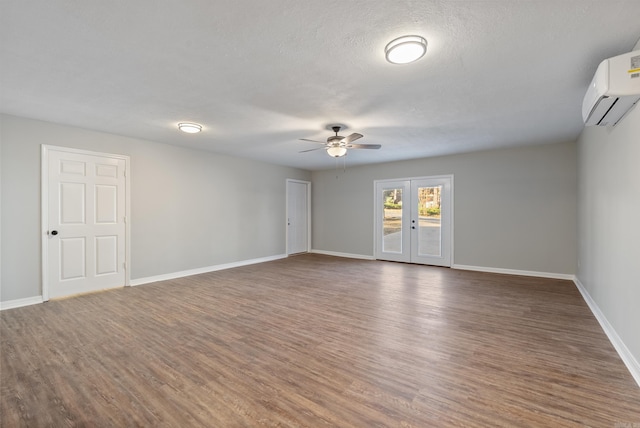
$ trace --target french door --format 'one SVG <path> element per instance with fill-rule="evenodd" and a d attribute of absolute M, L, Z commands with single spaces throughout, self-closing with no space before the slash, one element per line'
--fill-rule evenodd
<path fill-rule="evenodd" d="M 376 250 L 376 259 L 443 266 L 451 266 L 452 240 L 452 182 L 453 176 L 439 176 L 400 180 L 375 181 L 376 222 L 375 220 Z"/>

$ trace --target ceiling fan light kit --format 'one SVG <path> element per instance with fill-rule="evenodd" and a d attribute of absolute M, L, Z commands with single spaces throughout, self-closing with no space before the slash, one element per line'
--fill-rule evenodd
<path fill-rule="evenodd" d="M 184 122 L 178 124 L 178 128 L 183 132 L 188 133 L 197 133 L 201 132 L 202 128 L 202 125 L 194 123 L 190 123 Z"/>
<path fill-rule="evenodd" d="M 333 146 L 332 147 L 328 147 L 326 151 L 330 156 L 335 157 L 341 157 L 347 154 L 347 147 Z"/>
<path fill-rule="evenodd" d="M 427 46 L 427 40 L 420 36 L 411 35 L 397 38 L 388 43 L 385 48 L 385 56 L 388 62 L 395 64 L 408 64 L 416 61 L 426 54 Z"/>

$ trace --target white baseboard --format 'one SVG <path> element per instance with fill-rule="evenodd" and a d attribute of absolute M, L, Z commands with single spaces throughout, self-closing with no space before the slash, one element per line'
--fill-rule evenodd
<path fill-rule="evenodd" d="M 18 299 L 4 302 L 0 302 L 0 310 L 5 310 L 28 306 L 43 303 L 43 296 L 34 296 L 34 297 Z"/>
<path fill-rule="evenodd" d="M 548 273 L 549 272 L 529 271 L 498 268 L 464 265 L 454 264 L 451 268 L 462 270 L 466 270 L 483 272 L 525 276 L 546 278 L 568 280 L 574 280 L 575 276 L 572 274 Z"/>
<path fill-rule="evenodd" d="M 590 295 L 579 279 L 575 278 L 574 281 L 583 298 L 600 324 L 605 333 L 621 358 L 630 372 L 639 387 L 640 385 L 640 364 L 635 358 L 619 336 L 613 327 L 608 321 L 596 303 Z"/>
<path fill-rule="evenodd" d="M 356 254 L 337 252 L 321 250 L 313 249 L 309 252 L 313 253 L 332 256 L 348 258 L 367 260 L 375 260 L 374 256 Z"/>
<path fill-rule="evenodd" d="M 241 261 L 193 269 L 148 277 L 147 277 L 130 280 L 130 286 L 136 286 L 161 281 L 169 280 L 205 273 L 222 270 L 260 263 L 272 261 L 288 257 L 284 254 L 271 256 Z"/>

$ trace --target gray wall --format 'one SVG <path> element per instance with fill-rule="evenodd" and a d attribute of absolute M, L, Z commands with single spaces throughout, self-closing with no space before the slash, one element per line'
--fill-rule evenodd
<path fill-rule="evenodd" d="M 40 145 L 44 144 L 126 155 L 131 156 L 131 221 L 132 255 L 131 278 L 135 279 L 238 261 L 284 254 L 286 250 L 285 233 L 285 195 L 287 178 L 310 180 L 310 172 L 205 152 L 6 115 L 0 117 L 1 165 L 1 277 L 0 298 L 3 302 L 41 295 L 40 219 Z"/>
<path fill-rule="evenodd" d="M 373 180 L 448 174 L 454 174 L 454 264 L 561 274 L 575 274 L 577 251 L 577 163 L 576 144 L 571 142 L 557 144 L 497 150 L 356 167 L 347 166 L 346 171 L 336 170 L 313 172 L 313 249 L 318 250 L 372 256 L 374 235 L 373 220 Z"/>
<path fill-rule="evenodd" d="M 578 278 L 634 357 L 640 363 L 640 143 L 640 107 L 636 106 L 623 121 L 614 127 L 590 127 L 585 129 L 578 140 L 579 168 L 579 257 Z"/>

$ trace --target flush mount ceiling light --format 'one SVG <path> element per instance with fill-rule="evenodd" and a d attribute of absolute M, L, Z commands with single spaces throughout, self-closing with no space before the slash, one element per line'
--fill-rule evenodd
<path fill-rule="evenodd" d="M 343 146 L 331 146 L 326 149 L 327 153 L 331 156 L 334 157 L 340 157 L 344 156 L 347 152 L 347 148 Z"/>
<path fill-rule="evenodd" d="M 182 131 L 186 133 L 197 133 L 201 132 L 202 128 L 202 125 L 194 123 L 178 123 L 178 128 Z"/>
<path fill-rule="evenodd" d="M 385 56 L 388 62 L 395 64 L 407 64 L 418 60 L 426 53 L 427 45 L 427 40 L 420 36 L 402 36 L 391 41 L 385 48 Z"/>

